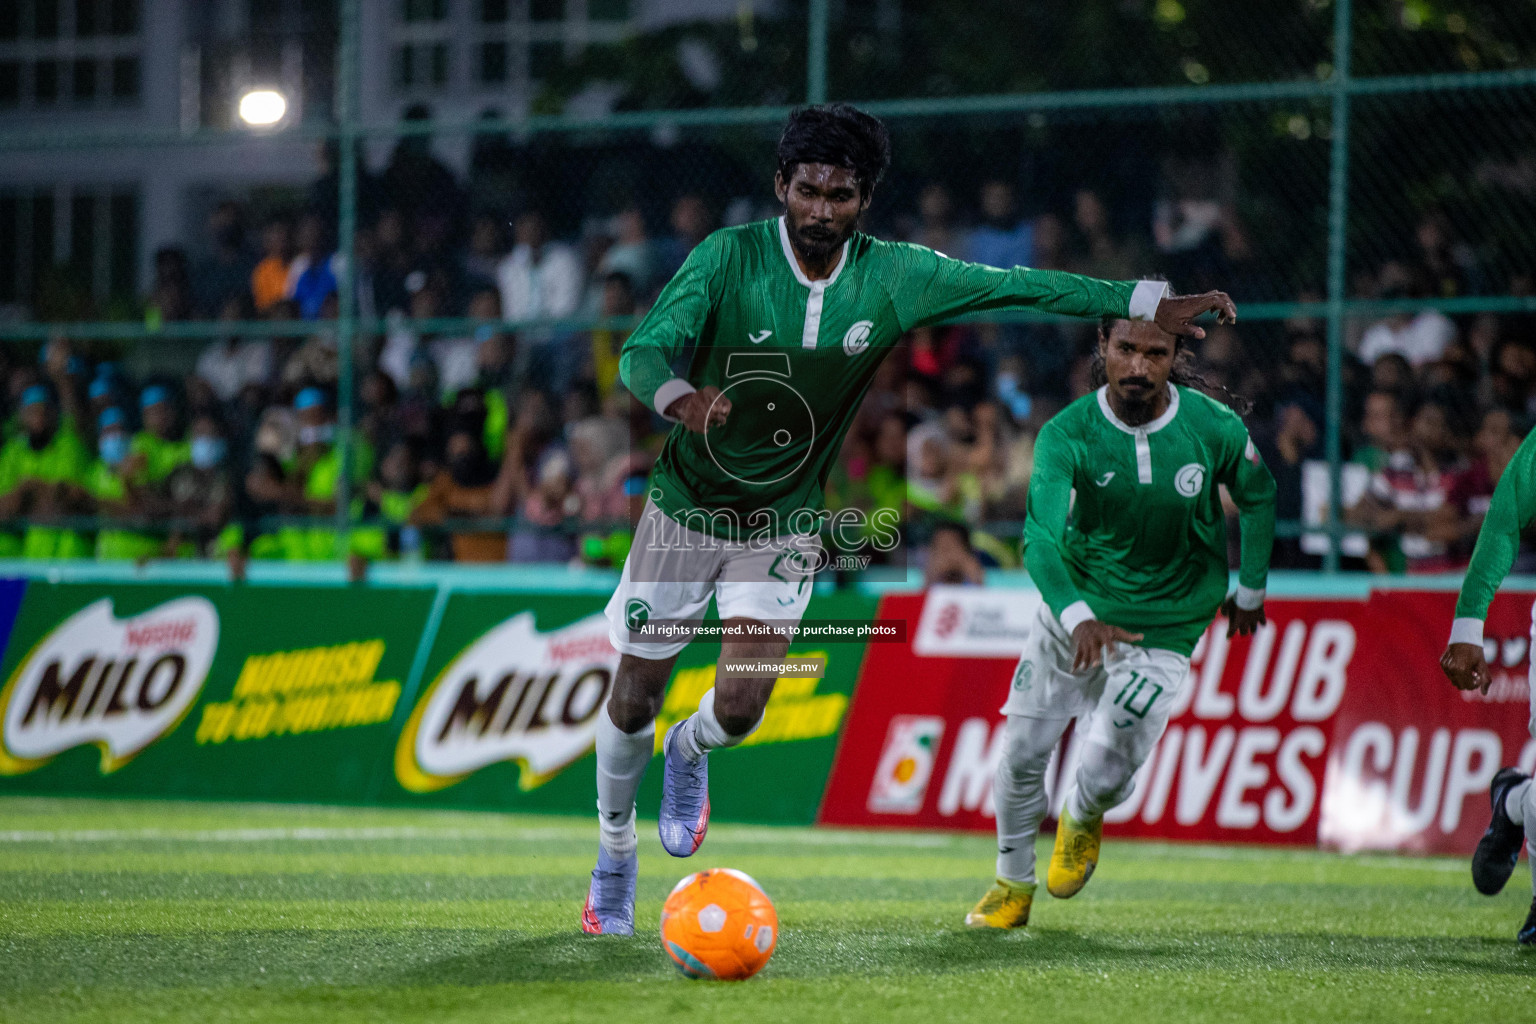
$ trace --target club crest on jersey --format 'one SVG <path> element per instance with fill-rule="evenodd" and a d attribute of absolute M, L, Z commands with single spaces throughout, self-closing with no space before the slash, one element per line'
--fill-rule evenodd
<path fill-rule="evenodd" d="M 593 748 L 598 721 L 620 658 L 609 642 L 607 619 L 600 612 L 548 632 L 537 629 L 534 611 L 522 611 L 485 632 L 447 664 L 418 701 L 394 750 L 397 781 L 409 792 L 426 793 L 444 789 L 493 764 L 512 761 L 520 765 L 519 788 L 526 791 L 543 784 Z"/>
<path fill-rule="evenodd" d="M 1194 497 L 1202 491 L 1205 475 L 1205 467 L 1197 463 L 1190 463 L 1179 469 L 1174 478 L 1175 487 L 1178 493 L 1185 497 Z"/>
<path fill-rule="evenodd" d="M 869 347 L 869 336 L 874 325 L 872 321 L 866 320 L 861 320 L 852 325 L 845 334 L 842 340 L 842 348 L 846 355 L 851 357 L 860 354 Z"/>
<path fill-rule="evenodd" d="M 212 603 L 203 597 L 181 597 L 124 619 L 116 616 L 112 598 L 103 598 L 74 613 L 42 639 L 14 670 L 0 697 L 3 731 L 0 735 L 0 775 L 14 775 L 33 771 L 71 748 L 92 744 L 101 749 L 100 773 L 114 773 L 152 743 L 173 730 L 193 704 L 209 672 L 218 645 L 219 617 Z"/>

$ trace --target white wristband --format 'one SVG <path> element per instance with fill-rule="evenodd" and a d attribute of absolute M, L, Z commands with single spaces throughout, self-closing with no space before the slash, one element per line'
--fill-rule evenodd
<path fill-rule="evenodd" d="M 1148 321 L 1155 320 L 1158 303 L 1167 295 L 1168 287 L 1165 281 L 1141 280 L 1134 287 L 1128 306 L 1128 315 L 1131 320 Z"/>
<path fill-rule="evenodd" d="M 659 414 L 670 421 L 677 422 L 676 418 L 668 415 L 666 411 L 669 406 L 678 399 L 692 393 L 696 390 L 689 382 L 681 378 L 674 377 L 666 381 L 658 387 L 653 396 L 653 406 Z"/>
<path fill-rule="evenodd" d="M 1094 620 L 1096 617 L 1091 608 L 1085 600 L 1080 599 L 1064 609 L 1059 618 L 1061 623 L 1068 634 L 1074 633 L 1076 627 L 1086 621 Z"/>
<path fill-rule="evenodd" d="M 1454 618 L 1448 643 L 1462 643 L 1471 644 L 1481 647 L 1483 643 L 1484 621 L 1480 619 L 1468 617 Z"/>
<path fill-rule="evenodd" d="M 1244 610 L 1254 610 L 1263 606 L 1266 590 L 1262 588 L 1255 589 L 1239 585 L 1235 595 L 1235 603 L 1238 608 Z"/>

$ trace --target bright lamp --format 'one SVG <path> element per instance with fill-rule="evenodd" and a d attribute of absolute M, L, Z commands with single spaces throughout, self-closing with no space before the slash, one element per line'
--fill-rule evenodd
<path fill-rule="evenodd" d="M 245 93 L 239 101 L 238 112 L 242 121 L 252 127 L 269 127 L 281 121 L 287 110 L 287 101 L 281 93 L 270 89 L 255 89 Z"/>

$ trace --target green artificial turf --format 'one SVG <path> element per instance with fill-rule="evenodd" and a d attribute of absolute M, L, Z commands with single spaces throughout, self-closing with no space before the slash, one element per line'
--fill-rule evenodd
<path fill-rule="evenodd" d="M 994 847 L 989 837 L 715 826 L 700 853 L 685 863 L 662 853 L 651 823 L 642 823 L 639 935 L 629 940 L 582 936 L 577 920 L 595 850 L 595 821 L 568 818 L 215 804 L 0 799 L 0 1023 L 80 1021 L 488 1022 L 581 1020 L 623 1024 L 657 1021 L 1030 1021 L 1144 1024 L 1167 1021 L 1536 1020 L 1536 954 L 1512 941 L 1530 896 L 1524 862 L 1503 896 L 1476 895 L 1463 860 L 1339 856 L 1309 851 L 1139 843 L 1108 838 L 1094 881 L 1071 902 L 1040 896 L 1027 933 L 974 933 L 960 922 L 990 880 Z M 690 982 L 675 971 L 654 934 L 661 900 L 682 874 L 708 866 L 736 867 L 752 874 L 775 901 L 782 924 L 777 952 L 761 976 L 741 984 Z"/>

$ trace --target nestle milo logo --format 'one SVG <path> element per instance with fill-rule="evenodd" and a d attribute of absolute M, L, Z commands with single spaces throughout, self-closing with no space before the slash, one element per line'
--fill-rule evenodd
<path fill-rule="evenodd" d="M 526 610 L 487 632 L 450 662 L 420 698 L 398 742 L 395 761 L 397 779 L 406 790 L 428 793 L 454 784 L 475 771 L 497 762 L 514 761 L 521 766 L 519 786 L 527 791 L 543 783 L 593 747 L 598 718 L 610 691 L 619 656 L 609 642 L 606 618 L 599 613 L 545 634 L 536 629 L 534 613 Z"/>
<path fill-rule="evenodd" d="M 202 597 L 179 598 L 127 619 L 116 618 L 111 599 L 105 597 L 74 614 L 45 636 L 15 669 L 0 696 L 4 724 L 0 734 L 0 774 L 20 774 L 37 769 L 65 750 L 92 743 L 101 749 L 101 772 L 112 773 L 157 739 L 172 730 L 194 702 L 209 672 L 218 643 L 219 619 L 213 604 Z"/>

